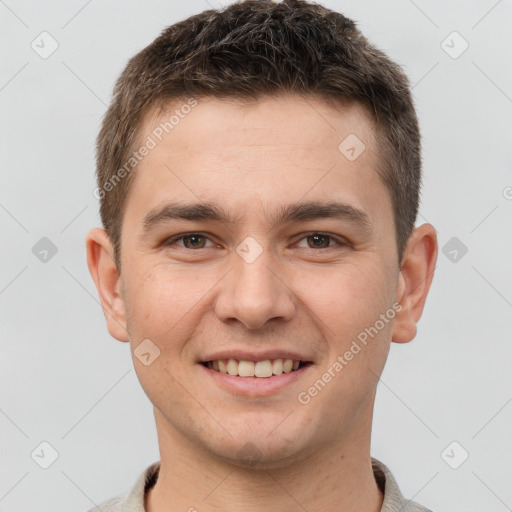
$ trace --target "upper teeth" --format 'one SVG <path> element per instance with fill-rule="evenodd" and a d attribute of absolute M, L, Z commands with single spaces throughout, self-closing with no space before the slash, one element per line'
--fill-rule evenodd
<path fill-rule="evenodd" d="M 300 361 L 294 361 L 291 359 L 284 359 L 266 360 L 254 362 L 245 360 L 228 359 L 226 360 L 207 361 L 207 367 L 216 371 L 226 374 L 244 377 L 270 377 L 273 375 L 279 375 L 283 373 L 288 373 L 299 368 Z"/>

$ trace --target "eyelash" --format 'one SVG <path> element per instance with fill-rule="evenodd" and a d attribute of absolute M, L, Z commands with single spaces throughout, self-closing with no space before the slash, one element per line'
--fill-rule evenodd
<path fill-rule="evenodd" d="M 299 242 L 311 236 L 318 235 L 329 238 L 335 241 L 338 246 L 342 247 L 351 245 L 348 242 L 331 234 L 317 231 L 313 231 L 304 235 L 299 241 Z M 165 246 L 171 246 L 175 243 L 189 236 L 196 235 L 206 238 L 211 241 L 209 237 L 203 233 L 197 232 L 191 232 L 177 235 L 166 240 L 163 244 Z M 330 245 L 324 248 L 319 248 L 325 250 L 331 249 L 335 247 L 335 245 Z M 184 247 L 179 247 L 188 251 L 195 251 L 195 249 L 191 249 Z M 314 249 L 309 247 L 307 248 L 300 248 L 303 249 Z M 206 249 L 206 247 L 197 249 Z"/>

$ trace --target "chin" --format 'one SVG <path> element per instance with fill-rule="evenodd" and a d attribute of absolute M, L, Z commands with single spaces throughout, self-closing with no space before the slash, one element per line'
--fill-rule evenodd
<path fill-rule="evenodd" d="M 223 443 L 218 443 L 208 448 L 214 457 L 220 458 L 229 464 L 252 470 L 268 470 L 285 468 L 300 460 L 307 459 L 310 455 L 304 443 L 304 436 L 297 434 L 293 435 L 282 431 L 280 436 L 275 432 L 269 436 L 267 430 L 263 433 L 255 430 L 244 435 L 230 437 Z M 295 442 L 290 442 L 291 438 Z"/>

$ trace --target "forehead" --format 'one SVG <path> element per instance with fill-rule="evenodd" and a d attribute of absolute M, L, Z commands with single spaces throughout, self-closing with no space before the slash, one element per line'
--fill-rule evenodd
<path fill-rule="evenodd" d="M 272 217 L 279 206 L 300 201 L 341 200 L 363 211 L 376 206 L 377 195 L 388 195 L 377 174 L 378 157 L 373 123 L 365 108 L 355 103 L 333 107 L 313 97 L 281 96 L 264 98 L 249 103 L 215 98 L 185 99 L 167 104 L 165 109 L 152 109 L 145 118 L 139 135 L 140 144 L 149 144 L 153 147 L 137 166 L 126 211 L 135 214 L 141 222 L 150 210 L 168 200 L 182 198 L 187 202 L 216 204 L 243 217 L 254 209 L 261 216 L 262 206 Z"/>
<path fill-rule="evenodd" d="M 326 102 L 314 96 L 301 96 L 282 93 L 275 97 L 263 96 L 256 100 L 249 100 L 233 98 L 184 98 L 167 103 L 163 107 L 153 108 L 144 117 L 141 127 L 141 135 L 146 136 L 150 135 L 157 143 L 198 148 L 198 144 L 215 145 L 220 139 L 224 148 L 230 145 L 250 147 L 257 147 L 264 143 L 268 149 L 274 145 L 282 149 L 294 144 L 295 148 L 313 148 L 331 144 L 337 147 L 340 141 L 348 134 L 357 135 L 365 144 L 368 151 L 373 153 L 375 141 L 375 124 L 366 107 L 356 102 L 341 102 L 335 105 Z"/>

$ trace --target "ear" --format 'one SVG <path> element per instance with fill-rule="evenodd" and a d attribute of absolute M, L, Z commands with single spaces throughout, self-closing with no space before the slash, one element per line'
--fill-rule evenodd
<path fill-rule="evenodd" d="M 408 241 L 402 261 L 397 290 L 397 300 L 403 308 L 395 316 L 392 340 L 397 343 L 407 343 L 416 337 L 417 329 L 416 325 L 422 314 L 428 292 L 431 286 L 438 253 L 438 247 L 436 231 L 431 224 L 424 224 L 419 227 L 415 228 Z"/>
<path fill-rule="evenodd" d="M 94 228 L 87 233 L 86 240 L 87 262 L 90 273 L 95 283 L 106 320 L 109 333 L 116 339 L 124 342 L 129 340 L 126 324 L 125 304 L 121 289 L 122 285 L 122 281 L 117 269 L 113 255 L 113 249 L 109 238 L 105 230 L 100 228 Z"/>

